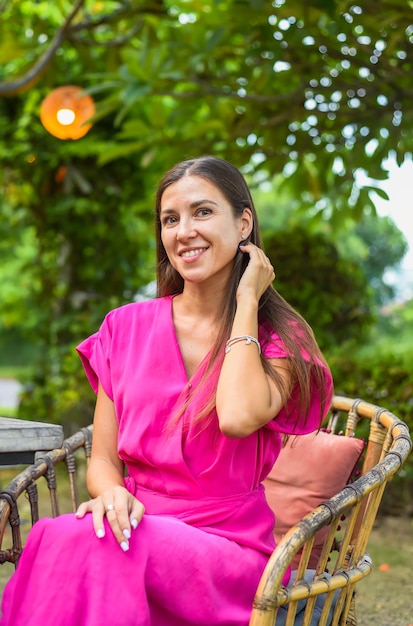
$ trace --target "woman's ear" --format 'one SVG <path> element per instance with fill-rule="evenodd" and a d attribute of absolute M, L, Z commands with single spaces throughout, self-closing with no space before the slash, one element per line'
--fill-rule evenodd
<path fill-rule="evenodd" d="M 242 214 L 241 219 L 241 234 L 240 232 L 241 238 L 245 241 L 249 237 L 252 231 L 253 227 L 253 220 L 252 211 L 247 207 L 245 207 Z"/>

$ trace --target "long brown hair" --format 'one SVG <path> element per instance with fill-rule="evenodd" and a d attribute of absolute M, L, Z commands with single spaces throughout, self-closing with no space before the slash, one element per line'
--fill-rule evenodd
<path fill-rule="evenodd" d="M 246 181 L 238 169 L 226 160 L 212 156 L 204 156 L 179 163 L 164 175 L 159 184 L 156 195 L 157 265 L 157 296 L 160 297 L 182 293 L 184 286 L 184 281 L 177 271 L 172 267 L 162 242 L 160 214 L 162 197 L 165 189 L 185 176 L 197 176 L 207 180 L 218 188 L 232 207 L 235 217 L 241 217 L 244 208 L 249 208 L 253 216 L 253 227 L 248 240 L 259 248 L 263 248 L 256 209 Z M 259 323 L 267 323 L 281 339 L 290 358 L 290 370 L 292 374 L 293 386 L 297 387 L 298 409 L 297 415 L 307 415 L 311 400 L 311 394 L 314 388 L 319 391 L 321 411 L 324 415 L 326 400 L 323 393 L 325 386 L 325 361 L 316 341 L 312 330 L 299 313 L 295 311 L 271 285 L 260 298 L 259 307 Z M 238 250 L 234 259 L 233 271 L 228 288 L 228 296 L 222 314 L 222 323 L 205 372 L 201 380 L 184 404 L 178 414 L 182 414 L 208 376 L 220 369 L 223 360 L 225 343 L 230 335 L 236 311 L 236 291 L 242 275 L 249 261 L 249 256 Z M 276 382 L 286 405 L 291 391 L 286 389 L 282 378 L 270 365 L 265 357 L 261 356 L 264 370 Z M 215 406 L 215 392 L 213 388 L 210 396 L 198 415 L 198 420 L 205 418 Z M 309 356 L 305 360 L 302 352 Z"/>

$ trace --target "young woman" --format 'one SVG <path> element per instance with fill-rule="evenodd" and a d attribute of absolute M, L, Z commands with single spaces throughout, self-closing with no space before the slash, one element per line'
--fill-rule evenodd
<path fill-rule="evenodd" d="M 246 182 L 238 170 L 228 162 L 209 156 L 178 163 L 160 182 L 156 200 L 158 259 L 158 297 L 146 302 L 129 304 L 108 313 L 99 331 L 77 347 L 96 398 L 92 457 L 86 481 L 92 499 L 80 505 L 77 514 L 39 521 L 32 530 L 17 570 L 4 592 L 2 626 L 247 626 L 254 594 L 267 559 L 274 548 L 273 533 L 274 517 L 266 502 L 261 482 L 274 464 L 282 444 L 282 434 L 308 433 L 318 428 L 328 408 L 332 391 L 331 376 L 309 327 L 272 287 L 274 269 L 262 249 L 256 212 Z"/>

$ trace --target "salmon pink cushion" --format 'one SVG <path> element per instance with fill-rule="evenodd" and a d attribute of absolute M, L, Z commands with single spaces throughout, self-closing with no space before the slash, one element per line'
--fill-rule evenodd
<path fill-rule="evenodd" d="M 349 482 L 362 453 L 365 444 L 364 440 L 319 431 L 314 433 L 289 437 L 287 444 L 282 450 L 272 470 L 264 482 L 267 501 L 274 512 L 276 519 L 274 534 L 278 543 L 283 535 L 306 514 L 337 493 Z M 315 569 L 329 528 L 323 528 L 317 534 L 308 566 Z M 299 555 L 297 555 L 292 565 L 294 570 L 298 565 Z"/>

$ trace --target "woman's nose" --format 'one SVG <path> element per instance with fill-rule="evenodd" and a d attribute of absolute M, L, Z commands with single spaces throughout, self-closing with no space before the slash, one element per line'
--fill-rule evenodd
<path fill-rule="evenodd" d="M 192 238 L 197 235 L 193 223 L 191 219 L 181 219 L 179 222 L 177 232 L 177 240 L 187 240 L 188 238 Z"/>

